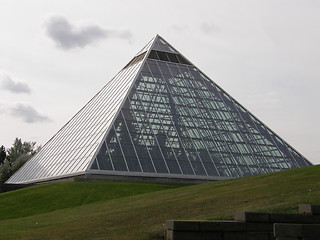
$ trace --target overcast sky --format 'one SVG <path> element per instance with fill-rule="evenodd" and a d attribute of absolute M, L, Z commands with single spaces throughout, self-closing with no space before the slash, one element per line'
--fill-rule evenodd
<path fill-rule="evenodd" d="M 36 141 L 38 145 L 43 145 L 135 55 L 155 34 L 159 34 L 243 105 L 313 163 L 320 163 L 320 123 L 320 1 L 314 0 L 244 0 L 240 1 L 220 0 L 197 1 L 183 0 L 170 1 L 130 0 L 93 0 L 89 1 L 71 0 L 28 0 L 24 1 L 12 0 L 0 0 L 0 144 L 9 148 L 16 136 L 25 141 Z"/>

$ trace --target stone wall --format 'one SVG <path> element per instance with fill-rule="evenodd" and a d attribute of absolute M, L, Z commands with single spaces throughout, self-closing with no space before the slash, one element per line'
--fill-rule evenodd
<path fill-rule="evenodd" d="M 299 240 L 320 240 L 320 205 L 299 205 L 299 214 L 262 213 L 252 212 L 243 212 L 235 214 L 234 221 L 167 221 L 165 225 L 165 239 L 168 240 Z"/>

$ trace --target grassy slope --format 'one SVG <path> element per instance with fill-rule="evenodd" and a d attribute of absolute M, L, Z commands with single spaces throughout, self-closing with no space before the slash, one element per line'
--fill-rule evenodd
<path fill-rule="evenodd" d="M 303 203 L 320 204 L 320 166 L 306 168 L 259 176 L 184 187 L 112 199 L 36 215 L 25 217 L 0 221 L 0 239 L 109 239 L 147 239 L 160 238 L 163 223 L 168 219 L 231 219 L 234 213 L 238 211 L 263 211 L 296 212 L 297 205 Z"/>
<path fill-rule="evenodd" d="M 52 211 L 60 209 L 69 208 L 91 203 L 110 200 L 140 194 L 173 188 L 179 185 L 152 184 L 148 183 L 136 183 L 114 182 L 60 182 L 62 183 L 57 183 L 41 185 L 0 194 L 0 220 L 28 216 Z"/>

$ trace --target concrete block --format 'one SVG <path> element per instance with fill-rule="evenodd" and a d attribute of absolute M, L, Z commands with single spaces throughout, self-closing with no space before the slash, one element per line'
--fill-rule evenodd
<path fill-rule="evenodd" d="M 242 222 L 228 221 L 204 221 L 200 222 L 200 231 L 245 231 L 246 229 L 246 223 Z"/>
<path fill-rule="evenodd" d="M 166 233 L 166 240 L 223 240 L 221 232 L 189 232 L 185 231 L 181 232 L 177 231 L 167 230 Z"/>
<path fill-rule="evenodd" d="M 320 205 L 313 205 L 301 204 L 303 205 L 299 205 L 299 213 L 304 214 L 320 215 Z"/>
<path fill-rule="evenodd" d="M 260 232 L 261 233 L 253 232 L 223 232 L 223 240 L 271 240 L 269 239 L 269 235 L 268 233 L 264 233 Z"/>
<path fill-rule="evenodd" d="M 288 214 L 274 213 L 270 213 L 269 215 L 270 219 L 269 219 L 271 223 L 300 223 L 302 224 L 313 223 L 313 219 L 314 219 L 312 215 L 296 214 Z"/>
<path fill-rule="evenodd" d="M 248 222 L 244 223 L 246 224 L 246 229 L 247 231 L 264 232 L 272 232 L 273 234 L 273 223 L 263 223 L 255 222 L 257 223 L 253 222 Z"/>
<path fill-rule="evenodd" d="M 173 230 L 165 230 L 165 240 L 173 240 Z"/>
<path fill-rule="evenodd" d="M 317 224 L 315 223 L 320 223 L 320 215 L 300 214 L 291 214 L 271 213 L 267 213 L 245 212 L 238 212 L 240 213 L 236 213 L 234 217 L 235 221 L 256 222 L 260 222 L 281 223 L 298 223 L 307 224 L 312 223 Z"/>
<path fill-rule="evenodd" d="M 247 232 L 247 240 L 270 240 L 270 237 L 269 239 L 270 234 L 266 232 L 265 233 L 261 232 Z"/>
<path fill-rule="evenodd" d="M 311 215 L 312 217 L 312 224 L 320 224 L 320 215 Z"/>
<path fill-rule="evenodd" d="M 274 239 L 278 240 L 301 240 L 299 238 L 293 237 L 278 237 Z"/>
<path fill-rule="evenodd" d="M 295 238 L 303 236 L 302 235 L 302 224 L 291 224 L 279 223 L 275 223 L 274 226 L 274 236 L 278 238 L 279 237 L 295 237 Z"/>
<path fill-rule="evenodd" d="M 313 217 L 313 224 L 320 224 L 320 215 L 312 215 Z"/>
<path fill-rule="evenodd" d="M 182 231 L 200 231 L 200 221 L 181 221 L 167 220 L 165 225 L 165 229 L 169 230 Z"/>
<path fill-rule="evenodd" d="M 306 238 L 316 238 L 320 239 L 320 224 L 306 224 L 302 225 L 302 233 L 301 237 Z"/>
<path fill-rule="evenodd" d="M 269 232 L 269 240 L 276 240 L 276 236 L 275 238 L 273 231 L 271 232 Z"/>
<path fill-rule="evenodd" d="M 246 232 L 223 232 L 222 237 L 223 235 L 223 240 L 247 240 L 247 236 Z"/>
<path fill-rule="evenodd" d="M 234 220 L 238 221 L 253 222 L 269 222 L 269 213 L 265 213 L 251 212 L 239 212 L 235 214 L 234 219 Z"/>

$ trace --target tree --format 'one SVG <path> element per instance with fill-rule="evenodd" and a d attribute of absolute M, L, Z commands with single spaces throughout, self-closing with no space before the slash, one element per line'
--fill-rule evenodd
<path fill-rule="evenodd" d="M 0 161 L 0 182 L 4 182 L 15 172 L 25 163 L 37 152 L 39 151 L 40 147 L 35 147 L 36 143 L 34 142 L 22 142 L 20 138 L 16 138 L 11 148 L 7 149 L 7 152 L 2 145 L 1 150 L 0 154 L 4 151 L 5 155 L 2 165 Z"/>
<path fill-rule="evenodd" d="M 3 163 L 6 158 L 6 151 L 4 146 L 2 145 L 0 148 L 0 165 Z"/>
<path fill-rule="evenodd" d="M 10 164 L 8 160 L 5 160 L 0 166 L 0 183 L 4 183 L 12 174 L 12 172 Z"/>
<path fill-rule="evenodd" d="M 35 146 L 36 143 L 34 142 L 22 142 L 21 139 L 17 138 L 16 138 L 13 143 L 12 147 L 7 150 L 7 157 L 8 161 L 12 164 L 20 157 L 23 156 L 27 156 L 31 157 L 32 156 L 36 153 Z"/>

